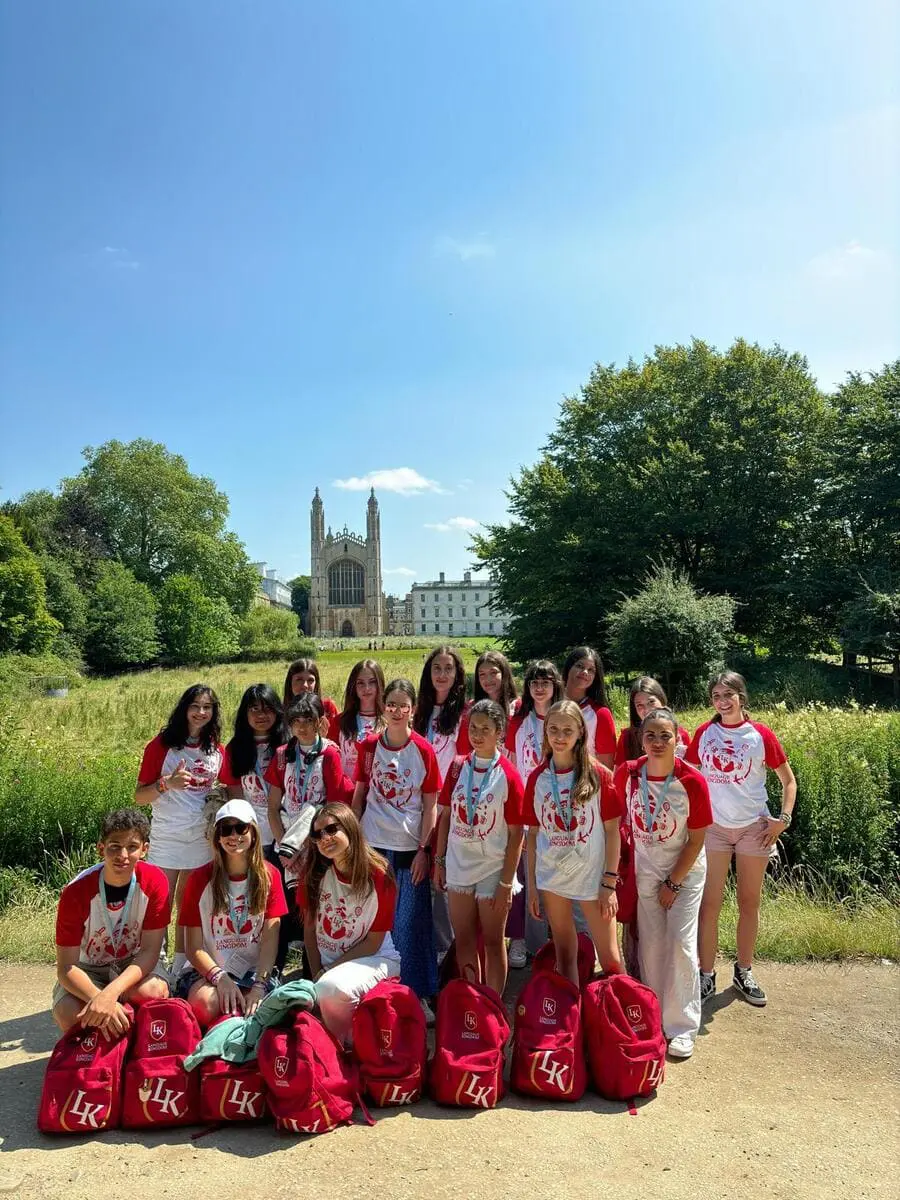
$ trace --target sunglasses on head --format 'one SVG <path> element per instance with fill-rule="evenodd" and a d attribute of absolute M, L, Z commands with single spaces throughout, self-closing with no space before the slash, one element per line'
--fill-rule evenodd
<path fill-rule="evenodd" d="M 324 837 L 332 837 L 336 834 L 341 831 L 341 826 L 335 822 L 331 822 L 322 828 L 317 830 L 315 829 L 311 830 L 309 836 L 313 841 L 318 842 Z"/>
<path fill-rule="evenodd" d="M 227 837 L 235 834 L 241 836 L 247 833 L 250 829 L 250 825 L 244 822 L 232 821 L 220 823 L 219 832 L 220 836 Z"/>

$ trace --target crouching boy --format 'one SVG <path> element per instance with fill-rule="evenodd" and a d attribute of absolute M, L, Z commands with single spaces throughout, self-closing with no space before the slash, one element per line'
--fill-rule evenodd
<path fill-rule="evenodd" d="M 64 1032 L 77 1022 L 117 1035 L 128 1028 L 128 1017 L 121 1004 L 126 1000 L 133 1005 L 170 995 L 168 983 L 158 963 L 170 915 L 169 887 L 163 870 L 144 861 L 149 847 L 150 824 L 146 815 L 136 807 L 109 812 L 102 824 L 98 846 L 101 862 L 77 875 L 62 891 L 57 911 L 56 934 L 57 981 L 53 991 L 51 1015 Z"/>

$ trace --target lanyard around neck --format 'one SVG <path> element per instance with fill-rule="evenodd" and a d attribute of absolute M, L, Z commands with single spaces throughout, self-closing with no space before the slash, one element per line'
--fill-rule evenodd
<path fill-rule="evenodd" d="M 307 754 L 302 751 L 299 742 L 296 746 L 295 776 L 300 807 L 306 803 L 308 790 L 312 780 L 313 770 L 316 760 L 322 753 L 323 745 L 321 737 L 317 736 L 313 749 Z"/>
<path fill-rule="evenodd" d="M 568 797 L 568 804 L 564 807 L 562 803 L 557 775 L 552 759 L 548 766 L 553 801 L 558 813 L 564 824 L 566 832 L 570 830 L 572 819 L 573 806 L 571 788 Z"/>
<path fill-rule="evenodd" d="M 673 771 L 666 778 L 654 804 L 651 800 L 646 762 L 641 769 L 640 778 L 640 790 L 646 831 L 648 835 L 652 833 L 653 825 L 657 815 L 661 810 L 674 775 Z"/>
<path fill-rule="evenodd" d="M 104 921 L 113 950 L 114 957 L 118 959 L 118 952 L 125 934 L 136 884 L 136 872 L 132 874 L 127 893 L 121 910 L 115 922 L 111 918 L 108 907 L 105 880 L 101 869 L 99 884 L 99 890 Z"/>
<path fill-rule="evenodd" d="M 469 826 L 473 826 L 475 813 L 481 801 L 482 794 L 489 783 L 500 758 L 499 753 L 495 753 L 484 772 L 480 785 L 473 801 L 473 794 L 475 769 L 475 757 L 474 752 L 469 762 L 469 771 L 465 797 L 466 803 L 467 822 Z"/>

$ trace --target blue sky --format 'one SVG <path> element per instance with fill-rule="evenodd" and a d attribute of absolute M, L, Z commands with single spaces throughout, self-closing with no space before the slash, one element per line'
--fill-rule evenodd
<path fill-rule="evenodd" d="M 0 6 L 0 405 L 0 497 L 13 497 L 79 471 L 83 446 L 144 436 L 162 441 L 230 495 L 232 525 L 254 559 L 266 559 L 285 578 L 308 569 L 310 496 L 320 486 L 329 523 L 364 531 L 367 488 L 374 478 L 381 505 L 386 590 L 466 568 L 472 523 L 503 519 L 508 478 L 537 457 L 564 394 L 575 392 L 596 361 L 620 363 L 695 334 L 723 347 L 737 335 L 803 352 L 826 388 L 850 370 L 876 369 L 899 353 L 900 11 L 892 0 L 757 0 L 749 6 L 726 0 L 544 0 L 411 0 L 90 2 L 33 0 Z"/>

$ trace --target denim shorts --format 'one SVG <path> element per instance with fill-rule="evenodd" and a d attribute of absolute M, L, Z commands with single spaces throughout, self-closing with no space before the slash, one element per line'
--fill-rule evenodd
<path fill-rule="evenodd" d="M 501 867 L 473 885 L 455 885 L 447 882 L 447 893 L 452 893 L 473 896 L 478 900 L 492 899 L 501 880 L 503 871 Z M 512 895 L 515 895 L 520 888 L 518 881 L 514 879 Z"/>

